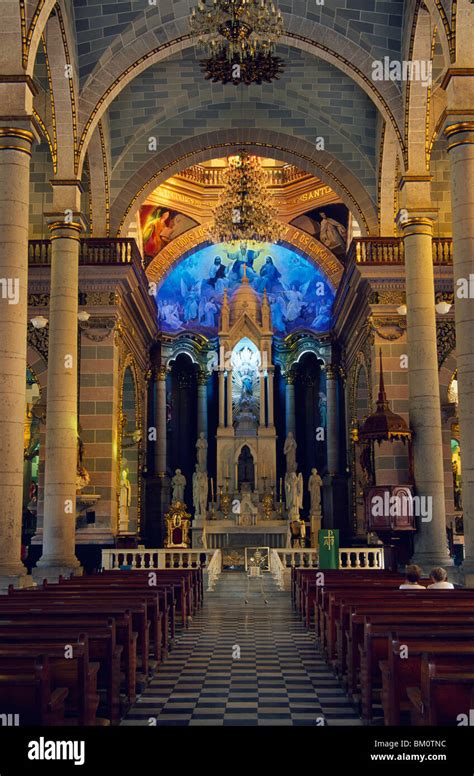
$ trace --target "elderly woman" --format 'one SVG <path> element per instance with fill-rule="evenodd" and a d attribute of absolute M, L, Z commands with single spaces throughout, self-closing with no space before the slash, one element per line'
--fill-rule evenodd
<path fill-rule="evenodd" d="M 454 589 L 454 585 L 448 581 L 448 575 L 445 569 L 439 567 L 433 569 L 430 574 L 430 578 L 433 582 L 427 587 L 430 589 Z"/>

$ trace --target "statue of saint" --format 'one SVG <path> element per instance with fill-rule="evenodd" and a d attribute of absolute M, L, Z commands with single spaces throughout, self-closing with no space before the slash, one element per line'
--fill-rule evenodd
<path fill-rule="evenodd" d="M 174 502 L 179 501 L 184 503 L 184 491 L 186 484 L 186 479 L 179 468 L 177 468 L 171 481 L 172 487 L 172 501 Z"/>
<path fill-rule="evenodd" d="M 286 508 L 289 514 L 292 512 L 295 507 L 297 507 L 298 498 L 297 494 L 298 490 L 298 476 L 295 471 L 286 473 L 285 480 Z"/>
<path fill-rule="evenodd" d="M 284 446 L 284 454 L 286 457 L 286 469 L 289 474 L 296 472 L 297 467 L 296 456 L 296 450 L 297 444 L 292 432 L 289 432 L 286 438 Z"/>
<path fill-rule="evenodd" d="M 129 511 L 131 503 L 131 484 L 128 478 L 128 468 L 123 468 L 121 476 L 119 502 L 119 529 L 122 531 L 127 531 L 129 527 Z"/>
<path fill-rule="evenodd" d="M 312 472 L 308 481 L 308 490 L 310 494 L 310 498 L 311 502 L 310 511 L 311 514 L 321 514 L 321 494 L 322 480 L 316 468 L 312 468 Z"/>
<path fill-rule="evenodd" d="M 205 517 L 207 510 L 208 484 L 208 477 L 206 472 L 199 470 L 199 464 L 196 464 L 195 471 L 193 474 L 193 501 L 196 517 Z"/>
<path fill-rule="evenodd" d="M 304 488 L 303 481 L 303 477 L 302 473 L 297 474 L 296 496 L 295 505 L 299 512 L 303 507 L 303 492 Z"/>
<path fill-rule="evenodd" d="M 196 443 L 197 459 L 198 467 L 201 472 L 207 472 L 207 455 L 208 443 L 205 437 L 204 432 L 200 432 L 199 436 Z"/>

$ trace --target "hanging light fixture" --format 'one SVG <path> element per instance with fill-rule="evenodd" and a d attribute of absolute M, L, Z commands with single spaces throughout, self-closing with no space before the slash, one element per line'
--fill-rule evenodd
<path fill-rule="evenodd" d="M 284 235 L 284 226 L 277 219 L 277 212 L 272 203 L 266 184 L 266 178 L 257 158 L 242 150 L 239 155 L 230 159 L 224 178 L 224 187 L 213 213 L 214 219 L 209 229 L 210 237 L 214 243 L 226 242 L 231 243 L 275 243 Z"/>
<path fill-rule="evenodd" d="M 284 66 L 282 60 L 274 55 L 275 46 L 283 33 L 283 20 L 280 12 L 271 0 L 200 0 L 197 7 L 193 9 L 190 19 L 190 28 L 206 58 L 201 64 L 206 74 L 206 78 L 225 83 L 260 83 L 277 79 Z"/>

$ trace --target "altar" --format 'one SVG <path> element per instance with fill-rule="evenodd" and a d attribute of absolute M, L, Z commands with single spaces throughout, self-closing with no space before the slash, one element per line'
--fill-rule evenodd
<path fill-rule="evenodd" d="M 207 549 L 240 548 L 258 546 L 266 546 L 274 548 L 286 548 L 288 541 L 288 520 L 266 520 L 258 521 L 252 526 L 240 525 L 231 518 L 216 520 L 207 520 L 205 526 L 205 540 Z M 192 525 L 192 549 L 202 547 L 203 526 Z"/>

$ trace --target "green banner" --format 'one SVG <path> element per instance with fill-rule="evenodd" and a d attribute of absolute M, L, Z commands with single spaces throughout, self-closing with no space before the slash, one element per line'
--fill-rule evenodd
<path fill-rule="evenodd" d="M 318 533 L 319 555 L 319 569 L 337 569 L 339 565 L 338 561 L 339 545 L 339 529 L 320 529 Z"/>

